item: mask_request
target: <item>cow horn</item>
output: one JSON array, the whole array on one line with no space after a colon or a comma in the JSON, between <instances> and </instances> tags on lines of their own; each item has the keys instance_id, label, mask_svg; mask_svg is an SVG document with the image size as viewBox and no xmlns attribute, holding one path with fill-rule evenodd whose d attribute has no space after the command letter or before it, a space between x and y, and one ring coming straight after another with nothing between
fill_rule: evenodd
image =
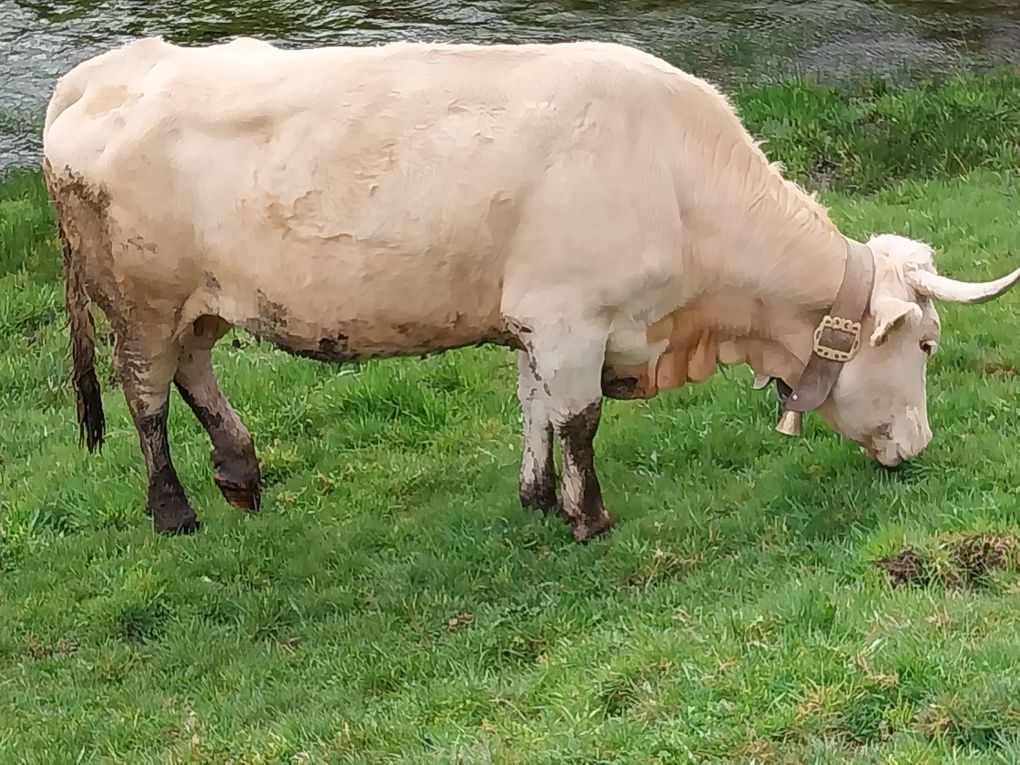
<instances>
[{"instance_id":1,"label":"cow horn","mask_svg":"<svg viewBox=\"0 0 1020 765\"><path fill-rule=\"evenodd\" d=\"M1020 281L1020 268L1010 274L997 280L985 282L964 282L940 275L932 271L918 269L907 272L905 276L908 282L921 293L942 301L969 304L981 303L1000 296Z\"/></svg>"}]
</instances>

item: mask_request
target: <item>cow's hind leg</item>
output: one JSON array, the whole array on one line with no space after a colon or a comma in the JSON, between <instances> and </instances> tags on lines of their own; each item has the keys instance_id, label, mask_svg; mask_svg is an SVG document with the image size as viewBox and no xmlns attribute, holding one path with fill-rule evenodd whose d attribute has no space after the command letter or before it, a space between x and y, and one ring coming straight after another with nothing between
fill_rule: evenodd
<instances>
[{"instance_id":1,"label":"cow's hind leg","mask_svg":"<svg viewBox=\"0 0 1020 765\"><path fill-rule=\"evenodd\" d=\"M528 353L521 350L518 354L518 396L522 412L523 434L523 451L519 479L519 495L521 503L524 507L550 512L555 511L558 506L553 448L553 426L549 417L548 398L541 383L536 379Z\"/></svg>"},{"instance_id":2,"label":"cow's hind leg","mask_svg":"<svg viewBox=\"0 0 1020 765\"><path fill-rule=\"evenodd\" d=\"M180 394L208 433L212 446L210 457L214 470L214 480L226 500L233 506L253 512L260 508L260 471L252 439L249 432L222 392L214 376L211 361L211 351L214 344L230 328L226 322L214 316L202 316L182 340L179 364L174 381Z\"/></svg>"},{"instance_id":3,"label":"cow's hind leg","mask_svg":"<svg viewBox=\"0 0 1020 765\"><path fill-rule=\"evenodd\" d=\"M137 429L147 469L148 481L147 512L152 515L156 532L172 534L195 532L200 525L194 510L190 507L171 460L167 431L167 423L170 383L178 365L179 345L167 340L142 339L118 334L115 353L115 361L127 404ZM153 328L158 321L138 316L137 326Z\"/></svg>"},{"instance_id":4,"label":"cow's hind leg","mask_svg":"<svg viewBox=\"0 0 1020 765\"><path fill-rule=\"evenodd\" d=\"M594 462L594 440L600 419L602 394L601 379L608 329L597 323L577 321L566 326L533 327L526 342L532 373L545 400L549 418L560 441L562 457L561 504L563 512L573 527L573 536L580 541L587 540L609 529L614 521L604 505Z\"/></svg>"}]
</instances>

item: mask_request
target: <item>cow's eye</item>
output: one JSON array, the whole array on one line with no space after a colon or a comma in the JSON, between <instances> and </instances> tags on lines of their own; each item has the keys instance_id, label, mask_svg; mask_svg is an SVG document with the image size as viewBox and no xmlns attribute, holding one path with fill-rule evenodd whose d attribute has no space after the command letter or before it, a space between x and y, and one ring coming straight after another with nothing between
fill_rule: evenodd
<instances>
[{"instance_id":1,"label":"cow's eye","mask_svg":"<svg viewBox=\"0 0 1020 765\"><path fill-rule=\"evenodd\" d=\"M933 354L936 350L938 346L938 342L934 340L924 340L920 342L920 347L923 352L927 355Z\"/></svg>"}]
</instances>

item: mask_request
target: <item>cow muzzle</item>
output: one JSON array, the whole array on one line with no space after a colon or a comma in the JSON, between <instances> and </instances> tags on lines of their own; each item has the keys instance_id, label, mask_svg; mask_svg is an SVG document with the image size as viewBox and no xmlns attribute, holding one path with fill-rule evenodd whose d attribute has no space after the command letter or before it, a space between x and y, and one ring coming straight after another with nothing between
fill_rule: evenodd
<instances>
[{"instance_id":1,"label":"cow muzzle","mask_svg":"<svg viewBox=\"0 0 1020 765\"><path fill-rule=\"evenodd\" d=\"M927 447L932 439L932 432L926 419L916 407L909 407L903 418L887 429L887 436L873 438L862 446L867 454L885 467L895 467L920 455Z\"/></svg>"}]
</instances>

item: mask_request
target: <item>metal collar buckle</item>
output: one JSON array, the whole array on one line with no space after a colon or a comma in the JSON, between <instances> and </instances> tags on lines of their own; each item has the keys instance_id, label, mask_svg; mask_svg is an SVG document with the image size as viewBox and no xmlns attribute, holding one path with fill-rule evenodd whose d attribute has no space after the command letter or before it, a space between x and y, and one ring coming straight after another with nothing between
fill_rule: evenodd
<instances>
[{"instance_id":1,"label":"metal collar buckle","mask_svg":"<svg viewBox=\"0 0 1020 765\"><path fill-rule=\"evenodd\" d=\"M844 363L852 359L859 349L862 326L861 322L833 316L827 314L814 331L813 352L820 357L827 360ZM832 342L844 339L843 335L849 342L849 347L833 347Z\"/></svg>"}]
</instances>

